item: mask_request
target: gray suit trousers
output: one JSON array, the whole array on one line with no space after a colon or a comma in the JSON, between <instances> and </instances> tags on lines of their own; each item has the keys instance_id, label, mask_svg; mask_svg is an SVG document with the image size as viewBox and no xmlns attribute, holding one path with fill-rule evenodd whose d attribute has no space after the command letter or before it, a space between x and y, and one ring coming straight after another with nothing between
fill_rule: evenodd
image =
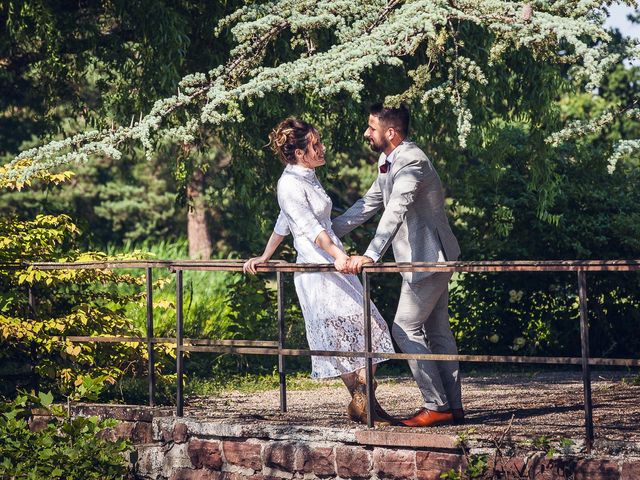
<instances>
[{"instance_id":1,"label":"gray suit trousers","mask_svg":"<svg viewBox=\"0 0 640 480\"><path fill-rule=\"evenodd\" d=\"M448 272L440 272L413 283L403 282L398 307L392 328L393 336L403 353L431 354L448 354L457 355L457 346L450 327L448 313L448 283L452 274ZM462 408L461 387L459 375L459 361L408 360L411 370L425 401L425 408L438 411Z\"/></svg>"}]
</instances>

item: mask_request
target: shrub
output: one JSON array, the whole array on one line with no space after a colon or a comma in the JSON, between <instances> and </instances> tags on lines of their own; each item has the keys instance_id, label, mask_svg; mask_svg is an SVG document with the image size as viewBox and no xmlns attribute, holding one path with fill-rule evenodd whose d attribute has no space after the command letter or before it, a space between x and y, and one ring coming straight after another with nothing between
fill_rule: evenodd
<instances>
[{"instance_id":1,"label":"shrub","mask_svg":"<svg viewBox=\"0 0 640 480\"><path fill-rule=\"evenodd\" d=\"M98 252L80 253L75 242L80 231L67 215L39 215L34 219L25 220L14 217L0 217L0 331L0 376L5 378L1 388L5 395L15 395L16 388L26 381L33 387L52 390L57 395L69 394L86 374L105 375L105 380L112 383L124 375L145 374L147 353L144 344L128 343L73 343L65 337L74 335L97 336L106 335L139 336L143 335L126 316L126 307L132 303L144 303L144 276L97 269L44 270L25 265L26 262L65 262L121 259L125 256L110 257ZM69 172L60 174L41 174L44 185L54 185L70 178ZM26 186L16 181L10 182L2 180L0 187L19 189ZM123 285L130 286L133 290L128 294L122 294L117 287ZM141 252L134 252L128 257L139 256ZM35 301L28 301L31 294ZM159 355L159 365L163 357Z\"/></svg>"},{"instance_id":2,"label":"shrub","mask_svg":"<svg viewBox=\"0 0 640 480\"><path fill-rule=\"evenodd\" d=\"M35 479L124 479L129 471L124 454L130 447L126 440L110 441L105 439L99 434L103 430L114 426L117 422L112 419L101 421L96 417L82 417L70 418L63 408L53 405L53 394L19 394L13 401L0 404L0 477ZM45 425L33 429L33 409L50 415Z\"/></svg>"}]
</instances>

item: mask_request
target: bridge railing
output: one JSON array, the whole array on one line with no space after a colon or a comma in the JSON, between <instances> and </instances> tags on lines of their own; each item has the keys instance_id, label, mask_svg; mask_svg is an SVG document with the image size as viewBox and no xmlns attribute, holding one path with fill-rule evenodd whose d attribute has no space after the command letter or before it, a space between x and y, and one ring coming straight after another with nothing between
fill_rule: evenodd
<instances>
[{"instance_id":1,"label":"bridge railing","mask_svg":"<svg viewBox=\"0 0 640 480\"><path fill-rule=\"evenodd\" d=\"M175 342L177 379L176 416L181 417L184 411L183 375L186 352L209 352L243 354L273 355L278 357L281 411L287 411L286 374L285 357L290 356L337 356L365 358L366 384L368 401L368 426L373 427L373 358L501 363L546 364L568 364L581 365L584 397L585 439L587 450L591 450L594 438L590 367L594 365L639 367L640 358L594 358L589 355L589 341L587 287L586 272L627 272L640 270L640 260L530 261L507 261L383 263L367 265L362 270L365 352L351 352L285 348L285 321L284 274L296 272L330 272L335 270L332 264L293 264L285 262L268 262L257 267L258 272L275 272L277 279L277 315L279 337L277 341L259 340L228 340L192 339L184 337L183 272L192 270L236 272L242 271L243 260L187 261L162 260L158 261L125 261L70 263L33 263L22 265L2 265L0 268L24 268L28 266L44 270L73 269L146 269L147 327L145 337L70 336L65 339L75 342L146 342L148 351L149 373L148 384L150 405L154 406L155 388L154 344ZM399 272L576 272L579 303L581 357L493 355L460 355L381 353L372 351L371 330L370 291L372 274ZM154 268L164 268L176 274L176 338L156 338L153 332L153 293L152 285ZM34 295L29 291L29 302L34 307Z\"/></svg>"}]
</instances>

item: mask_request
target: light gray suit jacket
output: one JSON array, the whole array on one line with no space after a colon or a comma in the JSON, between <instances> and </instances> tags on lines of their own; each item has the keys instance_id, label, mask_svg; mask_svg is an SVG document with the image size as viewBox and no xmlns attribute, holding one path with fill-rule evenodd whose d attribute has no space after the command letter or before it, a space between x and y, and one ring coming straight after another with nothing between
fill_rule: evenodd
<instances>
[{"instance_id":1,"label":"light gray suit jacket","mask_svg":"<svg viewBox=\"0 0 640 480\"><path fill-rule=\"evenodd\" d=\"M366 194L343 214L333 220L332 229L339 238L368 220L384 206L384 212L379 223L374 237L365 253L376 261L383 256L391 243L396 262L433 262L445 260L456 261L460 253L459 245L449 225L445 211L443 187L439 177L432 164L423 151L414 142L405 142L398 146L390 170L386 173L380 173ZM431 272L402 272L403 280L413 283L431 275Z\"/></svg>"}]
</instances>

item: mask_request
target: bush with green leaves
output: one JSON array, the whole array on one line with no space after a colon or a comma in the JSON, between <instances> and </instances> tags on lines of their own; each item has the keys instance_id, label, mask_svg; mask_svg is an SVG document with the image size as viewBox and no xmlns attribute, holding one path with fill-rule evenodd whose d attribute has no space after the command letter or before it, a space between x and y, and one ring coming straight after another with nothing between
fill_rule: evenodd
<instances>
[{"instance_id":1,"label":"bush with green leaves","mask_svg":"<svg viewBox=\"0 0 640 480\"><path fill-rule=\"evenodd\" d=\"M22 478L35 480L46 479L83 479L121 479L126 477L129 471L128 464L124 454L131 447L127 440L110 441L101 432L116 425L118 421L111 419L100 421L97 417L70 417L67 411L59 405L53 405L53 393L42 393L37 394L21 394L11 401L0 403L0 478ZM97 378L83 384L75 394L95 398L104 379ZM34 422L34 411L41 418L47 418L46 423Z\"/></svg>"},{"instance_id":2,"label":"bush with green leaves","mask_svg":"<svg viewBox=\"0 0 640 480\"><path fill-rule=\"evenodd\" d=\"M262 274L251 276L238 272L212 271L187 271L183 272L183 333L186 338L202 338L220 340L240 339L249 340L278 340L278 331L275 274ZM185 372L188 384L192 379L216 378L253 373L270 375L277 365L277 356L202 353L186 352ZM175 274L164 268L153 268L154 337L174 337L176 332L176 295ZM304 324L294 288L292 274L285 274L285 335L288 348L306 348ZM110 256L120 256L132 251L144 251L156 259L183 259L188 257L187 244L185 239L174 242L161 242L127 243L122 247L115 245L107 249ZM144 379L132 380L118 382L125 400L137 403L144 402L146 397ZM127 305L125 314L135 327L143 331L146 327L146 304L132 302ZM309 369L309 358L287 358L287 369ZM173 386L168 385L168 389L156 399L163 402L171 399ZM135 286L121 285L119 291L124 295L131 295L137 290ZM167 361L164 367L165 375L175 370L175 366ZM289 258L289 249L285 248L284 257Z\"/></svg>"},{"instance_id":3,"label":"bush with green leaves","mask_svg":"<svg viewBox=\"0 0 640 480\"><path fill-rule=\"evenodd\" d=\"M54 391L56 395L67 394L87 375L105 375L105 380L113 383L126 374L131 376L144 374L147 368L145 345L134 343L73 343L66 337L75 335L90 336L140 336L144 334L125 316L126 308L131 303L145 303L144 276L99 269L76 269L44 270L25 265L31 262L47 262L104 261L110 259L104 254L96 252L80 253L74 241L80 230L67 215L40 215L28 220L11 217L0 217L0 331L0 374L6 381L1 382L4 394L13 395L16 387L27 383L33 387ZM72 176L68 171L57 175L43 174L40 180L49 185L66 181ZM19 189L28 186L17 182L4 182L0 187ZM135 288L132 293L125 295L117 289L121 284ZM170 351L159 346L159 361ZM139 256L140 252L135 252L130 256ZM122 256L111 259L127 258Z\"/></svg>"}]
</instances>

